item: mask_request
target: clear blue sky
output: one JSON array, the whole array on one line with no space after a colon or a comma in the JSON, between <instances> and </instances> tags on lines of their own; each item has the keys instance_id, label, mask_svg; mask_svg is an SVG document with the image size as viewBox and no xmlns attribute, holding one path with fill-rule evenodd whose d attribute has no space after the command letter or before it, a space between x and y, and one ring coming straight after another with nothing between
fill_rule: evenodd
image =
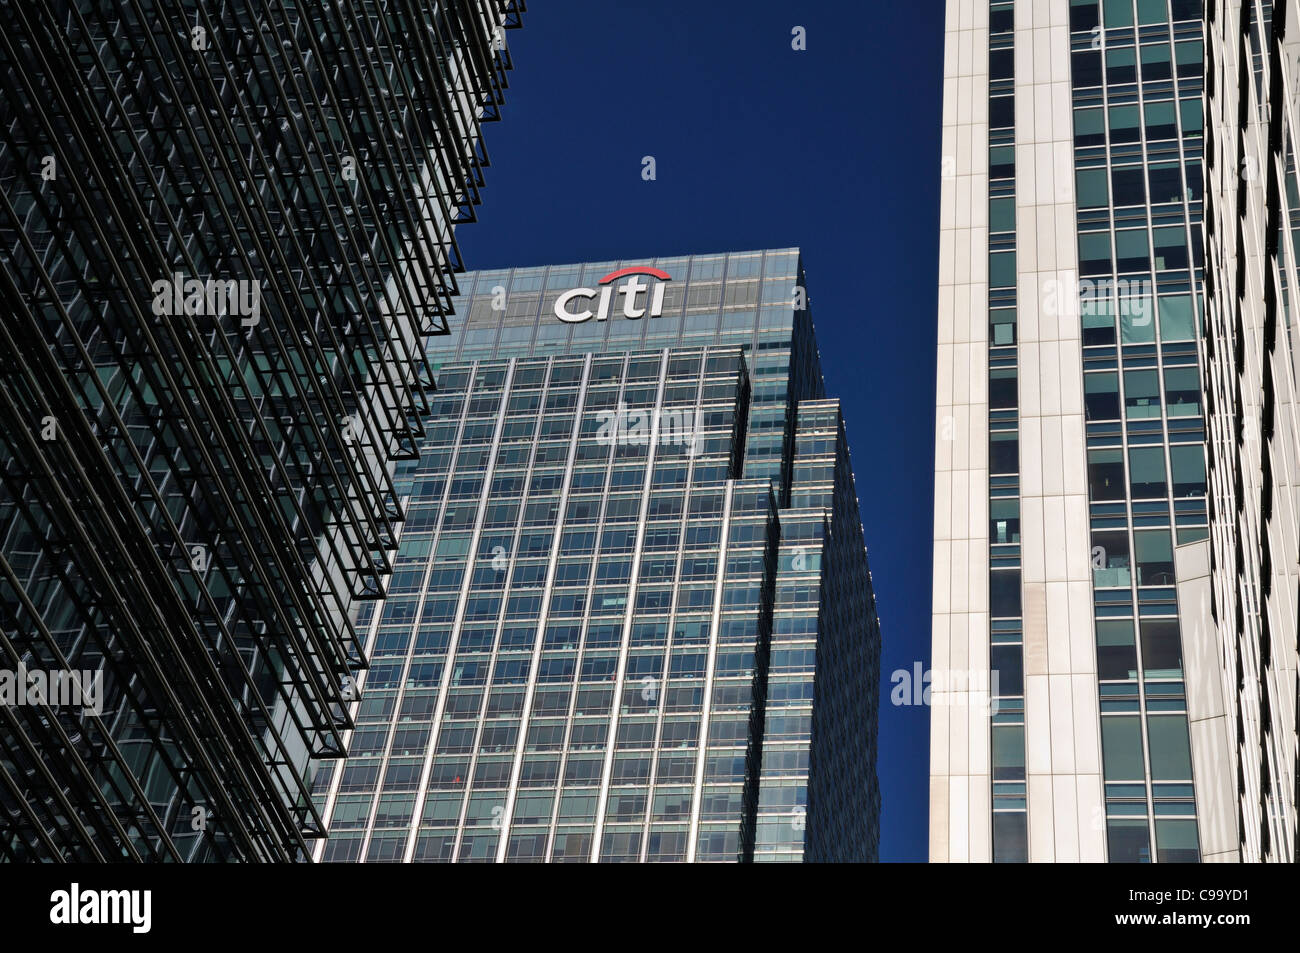
<instances>
[{"instance_id":1,"label":"clear blue sky","mask_svg":"<svg viewBox=\"0 0 1300 953\"><path fill-rule=\"evenodd\" d=\"M940 0L793 3L770 0L560 0L530 5L521 30L507 34L515 64L502 122L486 127L490 163L479 221L457 233L466 264L471 269L801 246L827 390L843 402L883 630L879 772L883 789L882 860L925 860L927 849L928 716L925 708L889 705L890 672L929 664L934 387L943 12ZM641 180L641 157L656 156L657 181ZM806 27L807 51L791 50L791 30Z\"/></svg>"}]
</instances>

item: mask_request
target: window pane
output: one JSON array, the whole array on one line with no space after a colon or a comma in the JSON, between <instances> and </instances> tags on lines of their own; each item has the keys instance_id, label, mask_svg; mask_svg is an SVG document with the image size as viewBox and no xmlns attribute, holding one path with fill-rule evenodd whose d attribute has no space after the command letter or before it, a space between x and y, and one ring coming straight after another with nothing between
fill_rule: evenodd
<instances>
[{"instance_id":1,"label":"window pane","mask_svg":"<svg viewBox=\"0 0 1300 953\"><path fill-rule=\"evenodd\" d=\"M1109 204L1105 168L1099 169L1079 169L1076 175L1078 208L1093 208L1104 207Z\"/></svg>"},{"instance_id":2,"label":"window pane","mask_svg":"<svg viewBox=\"0 0 1300 953\"><path fill-rule=\"evenodd\" d=\"M1144 620L1141 624L1143 670L1145 678L1182 678L1182 666L1179 625L1176 620Z\"/></svg>"},{"instance_id":3,"label":"window pane","mask_svg":"<svg viewBox=\"0 0 1300 953\"><path fill-rule=\"evenodd\" d=\"M1159 378L1156 370L1126 370L1124 377L1126 416L1129 419L1157 418L1161 415Z\"/></svg>"},{"instance_id":4,"label":"window pane","mask_svg":"<svg viewBox=\"0 0 1300 953\"><path fill-rule=\"evenodd\" d=\"M1098 658L1098 678L1104 680L1136 681L1137 676L1136 653L1133 624L1132 620L1098 620L1096 624L1097 630Z\"/></svg>"},{"instance_id":5,"label":"window pane","mask_svg":"<svg viewBox=\"0 0 1300 953\"><path fill-rule=\"evenodd\" d=\"M1139 108L1135 105L1110 107L1109 114L1110 135L1112 143L1129 142L1137 142L1140 138L1140 119Z\"/></svg>"},{"instance_id":6,"label":"window pane","mask_svg":"<svg viewBox=\"0 0 1300 953\"><path fill-rule=\"evenodd\" d=\"M994 645L990 652L991 678L995 678L996 682L990 681L990 693L996 697L1023 696L1023 676L1022 651L1020 645Z\"/></svg>"},{"instance_id":7,"label":"window pane","mask_svg":"<svg viewBox=\"0 0 1300 953\"><path fill-rule=\"evenodd\" d=\"M1139 716L1102 716L1102 735L1104 762L1104 776L1107 781L1141 780L1145 778Z\"/></svg>"},{"instance_id":8,"label":"window pane","mask_svg":"<svg viewBox=\"0 0 1300 953\"><path fill-rule=\"evenodd\" d=\"M1099 587L1118 587L1130 585L1128 533L1122 530L1117 531L1095 530L1092 533L1092 543L1091 558L1095 585Z\"/></svg>"},{"instance_id":9,"label":"window pane","mask_svg":"<svg viewBox=\"0 0 1300 953\"><path fill-rule=\"evenodd\" d=\"M990 216L990 231L996 232L1013 231L1015 227L1015 213L1014 198L997 198L990 200L989 212Z\"/></svg>"},{"instance_id":10,"label":"window pane","mask_svg":"<svg viewBox=\"0 0 1300 953\"><path fill-rule=\"evenodd\" d=\"M1196 334L1192 303L1190 295L1160 296L1158 303L1161 336L1164 341L1185 340L1193 340Z\"/></svg>"},{"instance_id":11,"label":"window pane","mask_svg":"<svg viewBox=\"0 0 1300 953\"><path fill-rule=\"evenodd\" d=\"M1159 862L1173 862L1194 863L1200 860L1196 821L1189 820L1156 820L1157 855Z\"/></svg>"},{"instance_id":12,"label":"window pane","mask_svg":"<svg viewBox=\"0 0 1300 953\"><path fill-rule=\"evenodd\" d=\"M1176 138L1178 130L1175 115L1175 104L1173 100L1159 101L1145 104L1145 116L1146 136L1149 141L1172 139Z\"/></svg>"},{"instance_id":13,"label":"window pane","mask_svg":"<svg viewBox=\"0 0 1300 953\"><path fill-rule=\"evenodd\" d=\"M1024 863L1028 861L1027 840L1027 814L1023 812L994 812L993 817L993 863Z\"/></svg>"},{"instance_id":14,"label":"window pane","mask_svg":"<svg viewBox=\"0 0 1300 953\"><path fill-rule=\"evenodd\" d=\"M1017 617L1021 615L1020 576L1019 569L990 572L990 614L994 617Z\"/></svg>"},{"instance_id":15,"label":"window pane","mask_svg":"<svg viewBox=\"0 0 1300 953\"><path fill-rule=\"evenodd\" d=\"M1166 41L1141 46L1140 55L1143 81L1161 80L1172 78L1171 66L1172 60L1170 46Z\"/></svg>"},{"instance_id":16,"label":"window pane","mask_svg":"<svg viewBox=\"0 0 1300 953\"><path fill-rule=\"evenodd\" d=\"M1113 818L1107 820L1108 860L1113 863L1147 863L1151 862L1148 823L1147 819L1121 819Z\"/></svg>"},{"instance_id":17,"label":"window pane","mask_svg":"<svg viewBox=\"0 0 1300 953\"><path fill-rule=\"evenodd\" d=\"M994 725L991 732L992 750L993 776L995 780L1023 780L1025 776L1024 742L1023 725Z\"/></svg>"},{"instance_id":18,"label":"window pane","mask_svg":"<svg viewBox=\"0 0 1300 953\"><path fill-rule=\"evenodd\" d=\"M1133 10L1131 0L1104 0L1103 6L1104 18L1104 24L1107 29L1124 26L1133 26Z\"/></svg>"},{"instance_id":19,"label":"window pane","mask_svg":"<svg viewBox=\"0 0 1300 953\"><path fill-rule=\"evenodd\" d=\"M1085 374L1085 403L1086 417L1087 421L1106 420L1116 420L1120 418L1119 386L1117 373L1113 372Z\"/></svg>"},{"instance_id":20,"label":"window pane","mask_svg":"<svg viewBox=\"0 0 1300 953\"><path fill-rule=\"evenodd\" d=\"M1146 271L1150 266L1150 259L1147 233L1145 229L1124 229L1116 232L1116 267L1118 271Z\"/></svg>"},{"instance_id":21,"label":"window pane","mask_svg":"<svg viewBox=\"0 0 1300 953\"><path fill-rule=\"evenodd\" d=\"M1142 447L1129 450L1130 480L1133 499L1145 499L1163 497L1167 494L1164 453L1161 447Z\"/></svg>"},{"instance_id":22,"label":"window pane","mask_svg":"<svg viewBox=\"0 0 1300 953\"><path fill-rule=\"evenodd\" d=\"M1177 163L1152 164L1148 169L1148 180L1151 204L1161 204L1181 201L1183 197L1182 174L1180 168Z\"/></svg>"},{"instance_id":23,"label":"window pane","mask_svg":"<svg viewBox=\"0 0 1300 953\"><path fill-rule=\"evenodd\" d=\"M1149 715L1148 722L1151 767L1153 780L1190 781L1192 776L1186 715Z\"/></svg>"},{"instance_id":24,"label":"window pane","mask_svg":"<svg viewBox=\"0 0 1300 953\"><path fill-rule=\"evenodd\" d=\"M1200 445L1175 445L1170 448L1171 464L1173 472L1173 491L1175 497L1203 496L1206 492L1206 473L1204 452Z\"/></svg>"},{"instance_id":25,"label":"window pane","mask_svg":"<svg viewBox=\"0 0 1300 953\"><path fill-rule=\"evenodd\" d=\"M1016 259L1014 251L989 254L989 280L991 288L1014 287L1016 280Z\"/></svg>"},{"instance_id":26,"label":"window pane","mask_svg":"<svg viewBox=\"0 0 1300 953\"><path fill-rule=\"evenodd\" d=\"M1157 270L1187 269L1189 260L1186 233L1181 226L1157 228L1153 230L1155 266Z\"/></svg>"},{"instance_id":27,"label":"window pane","mask_svg":"<svg viewBox=\"0 0 1300 953\"><path fill-rule=\"evenodd\" d=\"M1088 456L1090 498L1095 501L1124 499L1126 488L1121 450L1090 450Z\"/></svg>"},{"instance_id":28,"label":"window pane","mask_svg":"<svg viewBox=\"0 0 1300 953\"><path fill-rule=\"evenodd\" d=\"M1134 532L1138 578L1139 586L1162 585L1172 585L1174 581L1172 543L1169 532L1165 530L1144 530Z\"/></svg>"}]
</instances>

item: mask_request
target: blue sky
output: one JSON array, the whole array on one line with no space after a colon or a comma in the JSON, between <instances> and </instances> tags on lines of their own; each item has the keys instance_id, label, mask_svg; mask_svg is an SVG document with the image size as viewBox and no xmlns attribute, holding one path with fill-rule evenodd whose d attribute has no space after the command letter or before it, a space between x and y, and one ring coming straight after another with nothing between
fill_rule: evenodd
<instances>
[{"instance_id":1,"label":"blue sky","mask_svg":"<svg viewBox=\"0 0 1300 953\"><path fill-rule=\"evenodd\" d=\"M928 718L925 708L889 705L890 672L929 664L934 382L943 19L940 0L854 3L694 0L564 0L530 5L522 29L507 36L515 63L502 122L486 127L489 167L479 221L457 232L465 263L473 269L801 246L827 390L843 400L883 632L879 765L883 796L881 860L926 859ZM641 157L656 157L657 180L641 180ZM806 27L807 50L791 50L793 27Z\"/></svg>"}]
</instances>

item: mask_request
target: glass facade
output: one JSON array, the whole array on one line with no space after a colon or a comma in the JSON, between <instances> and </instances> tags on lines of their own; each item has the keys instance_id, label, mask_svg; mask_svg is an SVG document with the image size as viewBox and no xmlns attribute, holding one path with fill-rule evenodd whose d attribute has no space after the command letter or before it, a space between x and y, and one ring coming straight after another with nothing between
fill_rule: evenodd
<instances>
[{"instance_id":1,"label":"glass facade","mask_svg":"<svg viewBox=\"0 0 1300 953\"><path fill-rule=\"evenodd\" d=\"M879 631L839 402L825 396L797 248L758 252L480 272L464 276L450 338L429 341L440 387L417 461L400 465L395 485L410 503L386 600L361 613L370 656L347 758L318 774L314 798L330 830L316 857L328 861L557 862L874 860L877 856L879 795L875 772ZM629 270L648 276L641 287L613 284ZM585 303L607 319L566 320Z\"/></svg>"},{"instance_id":2,"label":"glass facade","mask_svg":"<svg viewBox=\"0 0 1300 953\"><path fill-rule=\"evenodd\" d=\"M1205 438L1198 339L1203 320L1202 139L1203 44L1200 0L1070 0L1071 68L1089 504L1108 856L1111 861L1195 861L1200 859L1173 547L1207 537Z\"/></svg>"},{"instance_id":3,"label":"glass facade","mask_svg":"<svg viewBox=\"0 0 1300 953\"><path fill-rule=\"evenodd\" d=\"M497 116L509 62L502 39L523 3L263 4L234 0L120 5L57 0L0 5L0 82L6 107L0 138L0 482L0 686L46 678L91 689L84 695L7 695L0 707L0 860L284 861L302 858L324 825L309 796L315 757L341 753L354 677L364 664L355 602L378 597L391 568L403 502L391 479L394 460L414 458L433 380L420 341L445 330L457 263L451 227L471 217L481 176L480 123Z\"/></svg>"}]
</instances>

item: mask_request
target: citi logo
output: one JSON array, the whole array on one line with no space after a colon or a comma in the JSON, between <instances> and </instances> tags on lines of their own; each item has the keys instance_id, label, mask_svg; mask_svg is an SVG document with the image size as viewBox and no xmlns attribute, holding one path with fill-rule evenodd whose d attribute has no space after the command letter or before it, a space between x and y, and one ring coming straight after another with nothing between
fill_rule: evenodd
<instances>
[{"instance_id":1,"label":"citi logo","mask_svg":"<svg viewBox=\"0 0 1300 953\"><path fill-rule=\"evenodd\" d=\"M639 319L645 316L661 317L666 283L672 280L669 274L659 269L642 266L635 266L616 270L600 279L598 289L579 287L565 292L555 301L554 312L558 319L568 323L582 323L594 317L601 322L609 317L612 302L616 296L622 296L622 315L629 319ZM587 302L599 298L595 312L588 307L581 311L570 310L570 304L585 298ZM643 280L643 275L657 280L652 283ZM648 306L643 298L637 301L643 293L648 295ZM616 287L613 283L621 278L627 279Z\"/></svg>"},{"instance_id":2,"label":"citi logo","mask_svg":"<svg viewBox=\"0 0 1300 953\"><path fill-rule=\"evenodd\" d=\"M82 890L75 881L68 890L56 890L51 895L50 923L58 925L98 924L130 924L134 933L149 933L151 928L151 890Z\"/></svg>"}]
</instances>

